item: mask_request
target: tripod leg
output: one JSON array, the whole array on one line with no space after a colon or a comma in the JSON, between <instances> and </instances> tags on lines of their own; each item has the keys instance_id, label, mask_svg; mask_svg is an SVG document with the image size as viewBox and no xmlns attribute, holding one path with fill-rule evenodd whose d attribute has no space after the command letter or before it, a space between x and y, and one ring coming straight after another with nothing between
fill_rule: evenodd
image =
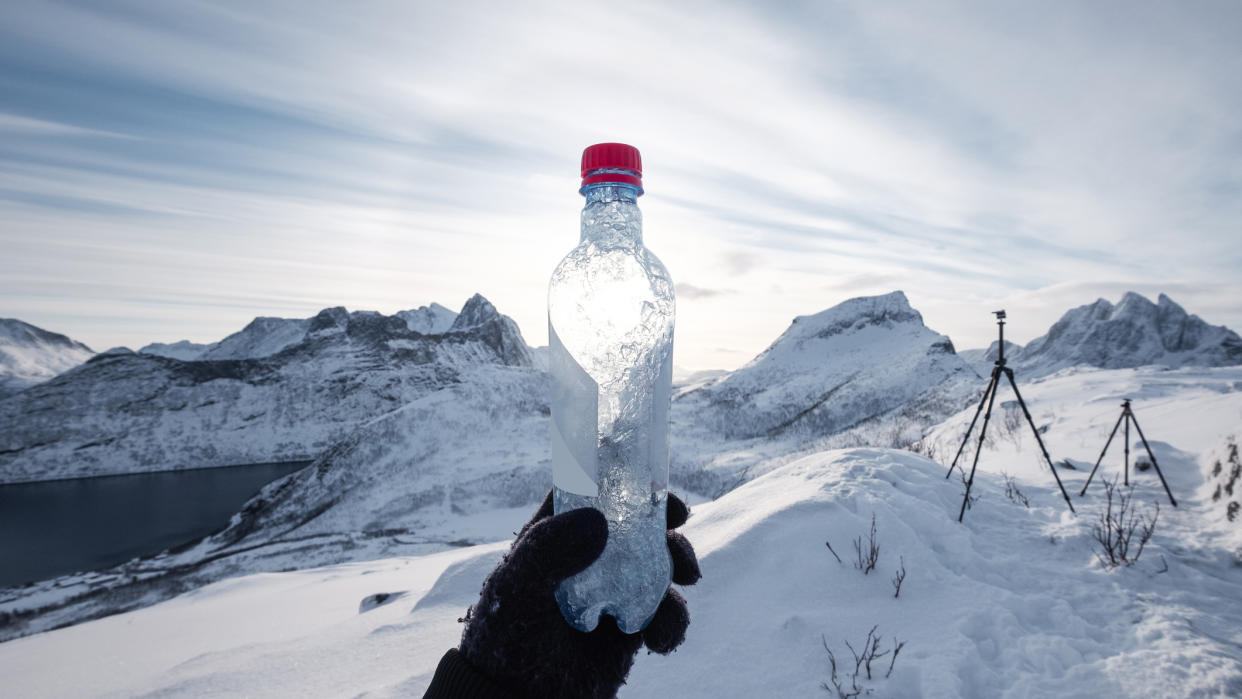
<instances>
[{"instance_id":1,"label":"tripod leg","mask_svg":"<svg viewBox=\"0 0 1242 699\"><path fill-rule=\"evenodd\" d=\"M1104 457L1110 444L1122 422L1125 417L1124 412L1118 419L1114 426L1098 459L1080 493L1080 497L1084 495L1092 479Z\"/></svg>"},{"instance_id":2,"label":"tripod leg","mask_svg":"<svg viewBox=\"0 0 1242 699\"><path fill-rule=\"evenodd\" d=\"M994 375L989 397L973 462L971 471L967 480L965 492L959 516L959 523L963 520L965 510L969 502L969 496L977 466L983 447L986 431L998 386L997 378L1000 370L999 365Z\"/></svg>"},{"instance_id":3,"label":"tripod leg","mask_svg":"<svg viewBox=\"0 0 1242 699\"><path fill-rule=\"evenodd\" d=\"M1049 455L1024 401L1021 396L1015 381L1013 371L1007 368L1005 370L1008 379L1026 418L1033 431L1042 453L1050 468L1060 490L1071 511L1076 514L1068 495Z\"/></svg>"},{"instance_id":4,"label":"tripod leg","mask_svg":"<svg viewBox=\"0 0 1242 699\"><path fill-rule=\"evenodd\" d=\"M1177 508L1177 503L1172 494L1153 454L1135 416L1130 412L1130 419L1132 420L1149 457L1173 506Z\"/></svg>"},{"instance_id":5,"label":"tripod leg","mask_svg":"<svg viewBox=\"0 0 1242 699\"><path fill-rule=\"evenodd\" d=\"M1129 453L1130 449L1129 426L1129 420L1128 418L1125 423L1124 434L1125 441L1124 448L1124 485L1129 486L1128 478L1129 468ZM1128 409L1124 411L1127 418L1131 417Z\"/></svg>"},{"instance_id":6,"label":"tripod leg","mask_svg":"<svg viewBox=\"0 0 1242 699\"><path fill-rule=\"evenodd\" d=\"M951 475L957 462L969 440L970 435L989 396L995 389L997 382L998 371L994 369L989 383L982 396L976 412L965 434L957 452L946 475L946 479Z\"/></svg>"}]
</instances>

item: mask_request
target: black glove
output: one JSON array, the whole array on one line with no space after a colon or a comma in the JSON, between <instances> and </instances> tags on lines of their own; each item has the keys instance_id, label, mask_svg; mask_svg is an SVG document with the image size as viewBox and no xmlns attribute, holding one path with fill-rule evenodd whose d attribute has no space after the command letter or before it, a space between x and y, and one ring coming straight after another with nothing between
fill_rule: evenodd
<instances>
[{"instance_id":1,"label":"black glove","mask_svg":"<svg viewBox=\"0 0 1242 699\"><path fill-rule=\"evenodd\" d=\"M467 613L460 651L450 651L442 661L424 699L437 699L462 696L597 699L611 699L623 684L641 644L662 655L671 652L683 641L690 617L681 594L670 588L649 625L637 634L622 634L611 615L603 617L595 630L586 634L571 627L563 618L553 594L561 581L587 568L605 550L608 524L601 513L590 507L553 515L551 492L538 511L520 531L510 551L485 582L478 602ZM694 584L701 576L697 559L686 537L672 530L684 524L689 514L686 505L670 492L667 502L667 539L672 561L672 582L682 585Z\"/></svg>"}]
</instances>

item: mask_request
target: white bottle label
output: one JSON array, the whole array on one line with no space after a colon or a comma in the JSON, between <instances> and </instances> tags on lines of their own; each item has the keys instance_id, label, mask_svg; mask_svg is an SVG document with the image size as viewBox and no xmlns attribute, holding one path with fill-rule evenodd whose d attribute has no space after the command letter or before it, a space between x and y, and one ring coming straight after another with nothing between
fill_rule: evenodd
<instances>
[{"instance_id":1,"label":"white bottle label","mask_svg":"<svg viewBox=\"0 0 1242 699\"><path fill-rule=\"evenodd\" d=\"M549 318L549 369L552 377L551 400L552 425L551 454L554 486L566 492L589 497L598 497L598 412L599 386L571 355L562 344Z\"/></svg>"}]
</instances>

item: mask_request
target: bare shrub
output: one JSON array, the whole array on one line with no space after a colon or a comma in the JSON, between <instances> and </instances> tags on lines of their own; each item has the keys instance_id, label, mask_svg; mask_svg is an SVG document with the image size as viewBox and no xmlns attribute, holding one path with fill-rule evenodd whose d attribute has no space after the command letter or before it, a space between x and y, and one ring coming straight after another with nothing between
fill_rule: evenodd
<instances>
[{"instance_id":1,"label":"bare shrub","mask_svg":"<svg viewBox=\"0 0 1242 699\"><path fill-rule=\"evenodd\" d=\"M1093 526L1093 535L1100 547L1097 557L1107 569L1123 565L1133 565L1140 557L1144 547L1153 535L1159 515L1159 503L1154 503L1155 511L1151 514L1139 513L1133 502L1133 486L1123 489L1118 489L1115 480L1104 479L1106 505ZM1138 537L1136 548L1134 538L1137 533Z\"/></svg>"},{"instance_id":2,"label":"bare shrub","mask_svg":"<svg viewBox=\"0 0 1242 699\"><path fill-rule=\"evenodd\" d=\"M838 699L851 699L865 693L870 695L871 691L860 686L860 681L872 679L882 665L882 658L887 657L891 658L884 678L890 677L897 657L905 643L894 637L892 649L880 651L881 636L876 633L878 625L872 627L861 647L861 651L857 650L848 640L843 641L853 656L854 666L852 671L838 669L836 656L828 644L825 637L821 636L823 646L828 656L830 665L830 680L820 684L825 691L836 692ZM843 677L847 672L849 677Z\"/></svg>"},{"instance_id":3,"label":"bare shrub","mask_svg":"<svg viewBox=\"0 0 1242 699\"><path fill-rule=\"evenodd\" d=\"M1012 441L1016 445L1021 446L1023 417L1020 407L1016 402L1007 402L1002 406L1001 425L1001 433Z\"/></svg>"},{"instance_id":4,"label":"bare shrub","mask_svg":"<svg viewBox=\"0 0 1242 699\"><path fill-rule=\"evenodd\" d=\"M1002 473L1005 484L1005 494L1008 499L1027 508L1030 508L1029 500L1019 489L1014 478L1007 473Z\"/></svg>"},{"instance_id":5,"label":"bare shrub","mask_svg":"<svg viewBox=\"0 0 1242 699\"><path fill-rule=\"evenodd\" d=\"M1231 501L1227 506L1226 513L1228 521L1232 522L1236 520L1240 507L1239 503L1235 501Z\"/></svg>"},{"instance_id":6,"label":"bare shrub","mask_svg":"<svg viewBox=\"0 0 1242 699\"><path fill-rule=\"evenodd\" d=\"M895 590L894 597L899 598L901 587L906 575L906 570L904 564L904 559L903 555L900 559L900 567L892 579Z\"/></svg>"},{"instance_id":7,"label":"bare shrub","mask_svg":"<svg viewBox=\"0 0 1242 699\"><path fill-rule=\"evenodd\" d=\"M869 535L866 542L860 534L853 542L856 553L855 568L862 571L866 575L877 565L880 548L877 539L877 532L876 517L873 511Z\"/></svg>"},{"instance_id":8,"label":"bare shrub","mask_svg":"<svg viewBox=\"0 0 1242 699\"><path fill-rule=\"evenodd\" d=\"M923 438L910 444L905 448L909 451L923 456L929 460L937 462L937 448L935 442L927 438Z\"/></svg>"}]
</instances>

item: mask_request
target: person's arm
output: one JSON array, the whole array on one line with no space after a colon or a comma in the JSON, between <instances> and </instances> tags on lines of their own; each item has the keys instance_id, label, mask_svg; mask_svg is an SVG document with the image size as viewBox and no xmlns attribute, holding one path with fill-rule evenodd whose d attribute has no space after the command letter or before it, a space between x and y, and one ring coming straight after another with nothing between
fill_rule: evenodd
<instances>
[{"instance_id":1,"label":"person's arm","mask_svg":"<svg viewBox=\"0 0 1242 699\"><path fill-rule=\"evenodd\" d=\"M431 684L424 695L424 699L518 699L516 695L498 686L471 665L455 647L449 650L442 658L437 668Z\"/></svg>"}]
</instances>

